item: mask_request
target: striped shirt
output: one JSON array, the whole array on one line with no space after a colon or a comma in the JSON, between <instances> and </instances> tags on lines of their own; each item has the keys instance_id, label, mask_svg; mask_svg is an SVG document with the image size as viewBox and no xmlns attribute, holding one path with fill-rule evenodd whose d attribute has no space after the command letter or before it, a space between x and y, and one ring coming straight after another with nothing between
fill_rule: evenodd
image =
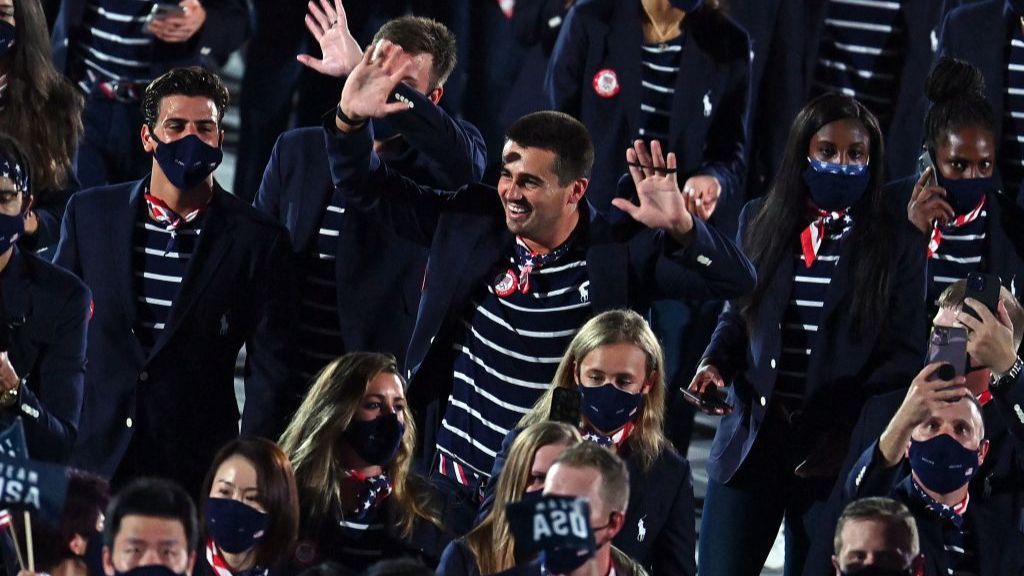
<instances>
[{"instance_id":1,"label":"striped shirt","mask_svg":"<svg viewBox=\"0 0 1024 576\"><path fill-rule=\"evenodd\" d=\"M306 380L312 379L324 366L344 353L344 345L340 332L336 274L336 259L338 239L345 211L343 195L336 188L324 211L323 217L310 253L303 261L303 284L301 296L300 326L298 339L299 359L299 373Z\"/></svg>"},{"instance_id":2,"label":"striped shirt","mask_svg":"<svg viewBox=\"0 0 1024 576\"><path fill-rule=\"evenodd\" d=\"M146 83L151 80L150 68L153 58L154 36L146 31L147 20L154 5L153 0L88 0L81 29L87 31L77 47L76 56L84 62L87 73L100 81L123 81L137 83ZM81 88L88 90L90 85L87 79L79 79Z\"/></svg>"},{"instance_id":3,"label":"striped shirt","mask_svg":"<svg viewBox=\"0 0 1024 576\"><path fill-rule=\"evenodd\" d=\"M1003 119L1002 144L999 151L999 167L1003 182L1003 190L1010 198L1017 199L1021 184L1024 179L1024 36L1018 19L1011 19L1010 44L1008 48L1006 76L1004 84Z\"/></svg>"},{"instance_id":4,"label":"striped shirt","mask_svg":"<svg viewBox=\"0 0 1024 576\"><path fill-rule=\"evenodd\" d=\"M836 92L857 98L878 117L881 126L889 126L898 93L906 33L901 0L828 0L823 30L821 35L812 91L812 96L830 92Z\"/></svg>"},{"instance_id":5,"label":"striped shirt","mask_svg":"<svg viewBox=\"0 0 1024 576\"><path fill-rule=\"evenodd\" d=\"M681 35L668 43L654 44L643 44L642 49L642 66L641 83L642 87L639 122L637 137L646 140L659 140L663 146L668 145L670 130L670 121L676 83L685 35Z\"/></svg>"},{"instance_id":6,"label":"striped shirt","mask_svg":"<svg viewBox=\"0 0 1024 576\"><path fill-rule=\"evenodd\" d=\"M453 341L453 381L447 409L438 434L439 471L465 486L488 477L495 457L505 436L548 388L567 345L581 325L590 317L589 283L583 242L574 242L573 246L560 258L529 273L530 291L525 294L516 289L504 297L499 296L495 287L506 274L502 272L495 281L480 290L461 320L461 327ZM519 273L520 263L510 255L501 268Z\"/></svg>"},{"instance_id":7,"label":"striped shirt","mask_svg":"<svg viewBox=\"0 0 1024 576\"><path fill-rule=\"evenodd\" d=\"M157 221L151 217L143 201L141 217L136 223L133 245L133 276L136 299L135 305L137 313L135 334L147 355L166 326L172 305L186 272L188 264L200 236L203 219L202 215L173 229L168 225Z\"/></svg>"},{"instance_id":8,"label":"striped shirt","mask_svg":"<svg viewBox=\"0 0 1024 576\"><path fill-rule=\"evenodd\" d=\"M847 218L826 231L816 256L810 268L806 267L804 254L798 241L796 248L794 274L789 301L783 313L781 339L782 347L774 395L787 405L797 406L802 403L805 390L808 365L819 328L826 294L839 260L842 245L851 228L851 220Z\"/></svg>"},{"instance_id":9,"label":"striped shirt","mask_svg":"<svg viewBox=\"0 0 1024 576\"><path fill-rule=\"evenodd\" d=\"M966 277L969 273L983 270L986 240L987 218L987 210L982 210L976 219L957 228L946 228L942 230L941 242L935 252L928 261L929 284L928 289L928 300L934 307L940 293L951 284Z\"/></svg>"}]
</instances>

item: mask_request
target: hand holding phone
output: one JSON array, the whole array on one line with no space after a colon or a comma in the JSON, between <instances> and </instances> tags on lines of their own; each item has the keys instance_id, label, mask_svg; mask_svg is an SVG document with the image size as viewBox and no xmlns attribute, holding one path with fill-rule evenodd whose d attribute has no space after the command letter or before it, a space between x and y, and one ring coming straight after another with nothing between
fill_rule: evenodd
<instances>
[{"instance_id":1,"label":"hand holding phone","mask_svg":"<svg viewBox=\"0 0 1024 576\"><path fill-rule=\"evenodd\" d=\"M706 414L715 415L722 415L730 413L734 408L726 400L723 390L725 383L716 366L709 363L701 363L692 381L687 389L681 388L685 399Z\"/></svg>"},{"instance_id":2,"label":"hand holding phone","mask_svg":"<svg viewBox=\"0 0 1024 576\"><path fill-rule=\"evenodd\" d=\"M965 297L973 298L986 306L992 314L998 317L998 306L1001 283L999 277L994 274L971 272L966 279L966 290ZM962 311L981 321L980 315L968 306L964 306Z\"/></svg>"},{"instance_id":3,"label":"hand holding phone","mask_svg":"<svg viewBox=\"0 0 1024 576\"><path fill-rule=\"evenodd\" d=\"M942 363L933 374L942 380L952 380L956 377L964 375L966 366L967 352L967 329L960 327L936 326L932 330L930 338L926 364Z\"/></svg>"},{"instance_id":4,"label":"hand holding phone","mask_svg":"<svg viewBox=\"0 0 1024 576\"><path fill-rule=\"evenodd\" d=\"M918 165L920 176L914 187L912 194L907 206L907 216L909 221L924 234L930 234L936 222L943 224L956 216L950 204L946 200L946 191L937 184L936 169L930 151L924 150L918 160Z\"/></svg>"}]
</instances>

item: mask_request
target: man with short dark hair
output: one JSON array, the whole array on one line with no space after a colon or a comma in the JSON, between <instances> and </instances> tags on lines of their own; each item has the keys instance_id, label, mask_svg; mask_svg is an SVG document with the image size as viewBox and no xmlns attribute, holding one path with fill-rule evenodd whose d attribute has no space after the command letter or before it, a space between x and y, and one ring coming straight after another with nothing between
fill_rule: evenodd
<instances>
[{"instance_id":1,"label":"man with short dark hair","mask_svg":"<svg viewBox=\"0 0 1024 576\"><path fill-rule=\"evenodd\" d=\"M82 421L72 460L74 465L114 478L115 485L140 474L173 478L195 493L217 448L239 434L239 414L234 392L234 365L241 346L247 344L244 410L241 415L241 432L276 438L300 395L288 363L295 306L289 244L285 231L256 210L221 189L211 175L223 156L221 120L228 101L226 88L214 74L199 68L175 69L150 83L144 98L146 122L141 128L142 147L153 156L151 175L135 182L81 191L69 202L55 261L82 278L94 293L94 307L87 356L89 361Z\"/></svg>"},{"instance_id":2,"label":"man with short dark hair","mask_svg":"<svg viewBox=\"0 0 1024 576\"><path fill-rule=\"evenodd\" d=\"M675 155L663 157L659 145L639 142L627 154L640 205L620 199L615 204L643 226L627 234L598 215L585 200L594 150L584 125L564 113L540 112L521 118L508 128L498 189L473 184L453 192L434 189L396 174L373 151L374 121L409 109L408 103L388 101L394 86L405 76L415 73L423 64L397 46L386 41L373 53L366 53L345 84L335 122L325 129L335 185L344 190L349 208L376 212L398 234L431 249L419 312L405 362L412 376L407 397L425 422L424 461L450 499L444 516L455 533L465 532L479 502L478 495L505 435L548 387L566 346L583 322L603 310L628 307L645 312L654 298L718 299L741 295L753 288L753 271L749 262L731 242L688 212L675 179Z\"/></svg>"},{"instance_id":3,"label":"man with short dark hair","mask_svg":"<svg viewBox=\"0 0 1024 576\"><path fill-rule=\"evenodd\" d=\"M125 575L146 567L161 566L174 575L191 575L194 567L199 536L197 514L192 500L182 488L169 481L153 478L140 478L130 483L114 497L107 510L104 529L103 568L106 576Z\"/></svg>"},{"instance_id":4,"label":"man with short dark hair","mask_svg":"<svg viewBox=\"0 0 1024 576\"><path fill-rule=\"evenodd\" d=\"M401 363L414 325L428 250L393 233L374 214L348 209L342 191L333 185L322 128L296 128L281 135L270 158L254 205L286 227L302 271L303 295L298 336L298 371L308 381L329 361L351 350L391 352ZM386 22L376 37L394 42L424 61L417 74L404 77L393 93L414 105L406 111L375 122L375 149L391 168L419 182L441 188L455 188L481 179L486 155L482 138L476 128L464 121L452 119L438 104L444 92L444 83L455 65L455 37L441 23L425 18L406 16ZM311 9L310 26L324 53L324 60L304 59L308 66L324 74L339 76L349 73L363 54L346 28L344 15ZM326 1L323 10L334 10Z\"/></svg>"},{"instance_id":5,"label":"man with short dark hair","mask_svg":"<svg viewBox=\"0 0 1024 576\"><path fill-rule=\"evenodd\" d=\"M837 576L851 576L871 567L877 573L910 576L915 560L921 557L916 523L906 506L890 498L878 497L869 497L853 501L843 511L835 528L833 564Z\"/></svg>"}]
</instances>

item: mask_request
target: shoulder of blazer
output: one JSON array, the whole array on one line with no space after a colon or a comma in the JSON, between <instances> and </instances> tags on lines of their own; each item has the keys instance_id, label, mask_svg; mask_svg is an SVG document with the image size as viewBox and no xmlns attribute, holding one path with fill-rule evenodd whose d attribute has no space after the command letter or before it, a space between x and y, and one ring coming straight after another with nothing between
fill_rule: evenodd
<instances>
[{"instance_id":1,"label":"shoulder of blazer","mask_svg":"<svg viewBox=\"0 0 1024 576\"><path fill-rule=\"evenodd\" d=\"M690 478L690 466L688 461L673 448L669 447L662 450L651 466L650 470L645 473L641 469L639 458L631 454L626 460L631 476L631 482L642 482L649 478L656 478L660 482L668 482L663 487L669 485L676 485L681 481Z\"/></svg>"},{"instance_id":2,"label":"shoulder of blazer","mask_svg":"<svg viewBox=\"0 0 1024 576\"><path fill-rule=\"evenodd\" d=\"M32 284L38 286L43 294L61 299L78 297L83 298L87 297L89 291L86 285L74 274L29 252L21 252L19 256L24 259L26 271Z\"/></svg>"},{"instance_id":3,"label":"shoulder of blazer","mask_svg":"<svg viewBox=\"0 0 1024 576\"><path fill-rule=\"evenodd\" d=\"M577 17L583 18L608 24L612 21L612 16L621 0L581 0L575 4L572 9L576 11Z\"/></svg>"},{"instance_id":4,"label":"shoulder of blazer","mask_svg":"<svg viewBox=\"0 0 1024 576\"><path fill-rule=\"evenodd\" d=\"M232 194L222 190L216 192L218 201L228 218L233 220L235 224L250 225L256 233L273 235L284 234L285 230L277 221L248 203Z\"/></svg>"},{"instance_id":5,"label":"shoulder of blazer","mask_svg":"<svg viewBox=\"0 0 1024 576\"><path fill-rule=\"evenodd\" d=\"M694 42L716 62L726 62L739 60L746 64L750 59L750 51L748 35L744 29L720 10L704 7L687 16L690 26L686 27L691 33Z\"/></svg>"}]
</instances>

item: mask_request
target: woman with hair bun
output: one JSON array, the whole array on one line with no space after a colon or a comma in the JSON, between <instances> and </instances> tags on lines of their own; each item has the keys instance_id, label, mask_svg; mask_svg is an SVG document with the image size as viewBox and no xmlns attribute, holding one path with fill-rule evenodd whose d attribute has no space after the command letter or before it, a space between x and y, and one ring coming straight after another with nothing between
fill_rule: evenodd
<instances>
[{"instance_id":1,"label":"woman with hair bun","mask_svg":"<svg viewBox=\"0 0 1024 576\"><path fill-rule=\"evenodd\" d=\"M1023 275L1024 265L1003 229L1000 203L1007 200L1003 194L997 194L1000 188L996 167L998 156L994 113L985 96L985 83L981 71L969 62L943 57L927 77L925 92L931 103L925 122L925 140L918 175L888 184L886 192L906 207L907 217L925 239L928 259L928 304L934 309L937 296L949 285L973 272L989 272L998 275L1007 288Z\"/></svg>"}]
</instances>

